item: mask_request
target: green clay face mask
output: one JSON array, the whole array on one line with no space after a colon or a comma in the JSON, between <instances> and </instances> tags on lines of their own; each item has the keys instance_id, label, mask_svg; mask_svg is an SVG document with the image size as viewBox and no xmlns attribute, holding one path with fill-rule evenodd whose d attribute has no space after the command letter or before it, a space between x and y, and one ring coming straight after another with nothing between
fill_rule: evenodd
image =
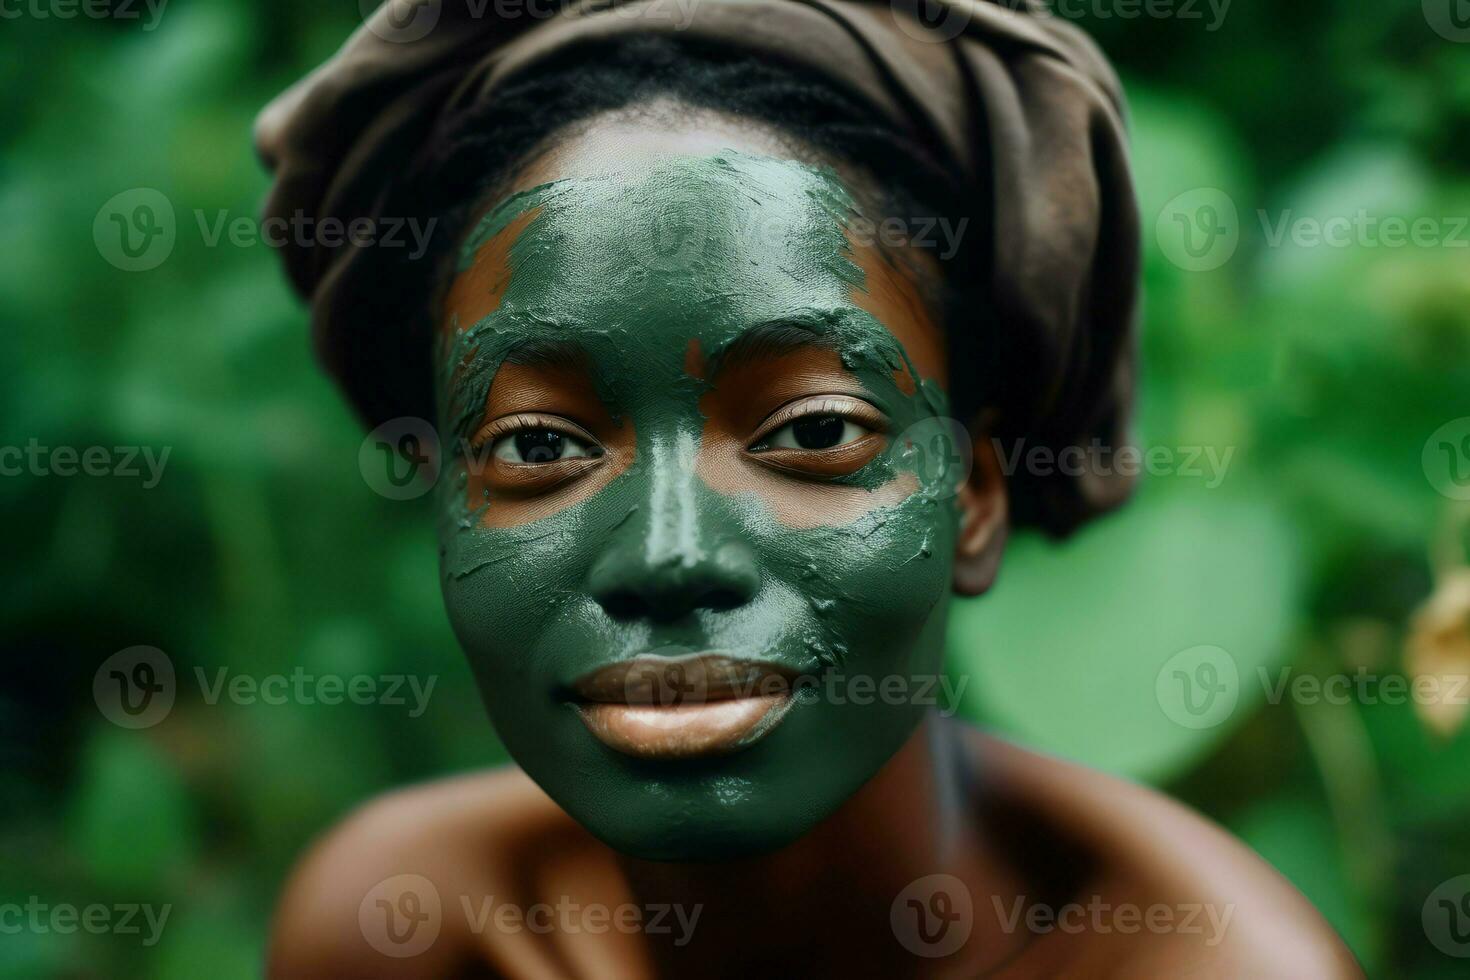
<instances>
[{"instance_id":1,"label":"green clay face mask","mask_svg":"<svg viewBox=\"0 0 1470 980\"><path fill-rule=\"evenodd\" d=\"M579 441L498 436L494 455L605 441L564 465L572 475L534 500L480 490L471 473L490 452L463 454L441 493L441 551L445 603L499 733L517 764L594 835L626 854L667 860L709 860L768 851L793 841L828 816L889 760L935 702L958 521L951 474L926 474L900 435L946 414L934 379L920 379L895 335L859 304L866 280L846 241L854 200L833 172L799 163L727 151L707 157L662 157L629 173L567 178L513 196L491 211L466 240L460 275L482 262L503 262L495 300L470 323L451 317L440 354L441 425L447 440L461 446L494 419L485 410L499 372L555 350L606 410L606 420L574 419ZM805 336L846 379L843 396L858 395L886 418L870 457L848 472L816 478L766 466L721 424L764 396L734 387L735 360L758 358L741 339L774 326L788 344ZM718 653L722 666L689 669L700 683L776 678L789 686L735 743L694 752L679 711L629 709L616 690L619 664L678 661ZM619 750L617 736L635 723L646 752ZM647 733L668 719L672 751ZM550 413L555 406L527 404L516 412ZM729 665L766 665L747 674Z\"/></svg>"}]
</instances>

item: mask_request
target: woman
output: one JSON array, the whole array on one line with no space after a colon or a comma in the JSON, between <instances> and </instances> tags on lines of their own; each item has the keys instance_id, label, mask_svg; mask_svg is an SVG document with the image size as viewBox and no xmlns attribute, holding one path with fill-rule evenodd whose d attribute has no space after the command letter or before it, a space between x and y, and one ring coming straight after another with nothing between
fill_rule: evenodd
<instances>
[{"instance_id":1,"label":"woman","mask_svg":"<svg viewBox=\"0 0 1470 980\"><path fill-rule=\"evenodd\" d=\"M1127 495L1118 479L1001 473L996 447L1018 440L1054 447L1120 440L1130 397L1138 241L1114 78L1085 39L1030 10L953 1L925 20L862 0L714 0L691 8L671 3L592 4L543 19L457 4L383 9L334 61L266 111L259 140L278 177L270 212L375 222L434 220L434 251L416 258L366 234L334 251L301 248L284 257L312 306L320 353L368 424L435 413L446 462L440 488L443 595L496 727L517 766L392 794L345 821L298 868L280 907L270 967L276 977L345 976L1178 976L1354 976L1352 958L1299 894L1226 834L1149 791L996 741L935 711L949 594L985 591L1012 523L1064 533Z\"/></svg>"}]
</instances>

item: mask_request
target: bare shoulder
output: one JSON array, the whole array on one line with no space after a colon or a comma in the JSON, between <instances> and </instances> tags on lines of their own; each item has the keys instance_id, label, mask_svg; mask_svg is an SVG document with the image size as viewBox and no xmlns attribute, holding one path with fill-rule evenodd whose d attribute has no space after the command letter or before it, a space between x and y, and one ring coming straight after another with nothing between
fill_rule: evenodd
<instances>
[{"instance_id":1,"label":"bare shoulder","mask_svg":"<svg viewBox=\"0 0 1470 980\"><path fill-rule=\"evenodd\" d=\"M1355 978L1364 975L1341 939L1303 895L1256 853L1218 825L1156 790L975 732L972 741L986 779L1010 805L1030 814L1094 859L1097 870L1091 885L1075 899L1088 908L1072 910L1075 922L1086 922L1087 941L1076 946L1106 959L1123 976L1173 975L1278 977Z\"/></svg>"},{"instance_id":2,"label":"bare shoulder","mask_svg":"<svg viewBox=\"0 0 1470 980\"><path fill-rule=\"evenodd\" d=\"M341 977L437 977L458 973L469 963L486 961L480 938L465 927L482 896L508 893L518 877L515 860L564 839L586 838L584 833L518 769L506 768L428 783L385 794L357 808L316 842L293 870L277 907L270 946L268 976L284 978Z\"/></svg>"}]
</instances>

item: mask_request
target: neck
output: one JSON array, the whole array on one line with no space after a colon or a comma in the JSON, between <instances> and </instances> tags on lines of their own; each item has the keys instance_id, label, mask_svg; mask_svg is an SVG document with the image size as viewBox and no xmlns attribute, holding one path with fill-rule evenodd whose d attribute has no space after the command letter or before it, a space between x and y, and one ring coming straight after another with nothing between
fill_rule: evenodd
<instances>
[{"instance_id":1,"label":"neck","mask_svg":"<svg viewBox=\"0 0 1470 980\"><path fill-rule=\"evenodd\" d=\"M758 962L771 963L809 951L809 937L818 933L828 938L825 947L852 961L854 971L871 975L875 964L897 963L896 972L912 972L915 959L898 940L890 921L890 909L896 897L918 879L943 872L966 883L975 905L975 939L984 940L992 959L1006 936L982 937L990 895L1003 893L1011 880L1002 863L988 851L979 824L973 766L955 728L931 714L886 765L833 815L793 844L767 855L716 864L681 864L621 858L627 881L643 901L681 905L690 913L697 908L701 917L690 941L680 949L650 941L657 955L671 967L689 962L728 964L733 974Z\"/></svg>"}]
</instances>

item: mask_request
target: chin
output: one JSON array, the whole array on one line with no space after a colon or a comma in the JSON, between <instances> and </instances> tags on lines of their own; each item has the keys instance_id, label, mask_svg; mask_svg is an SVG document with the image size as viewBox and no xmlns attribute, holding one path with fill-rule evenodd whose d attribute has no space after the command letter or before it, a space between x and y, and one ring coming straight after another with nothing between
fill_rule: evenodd
<instances>
[{"instance_id":1,"label":"chin","mask_svg":"<svg viewBox=\"0 0 1470 980\"><path fill-rule=\"evenodd\" d=\"M754 793L740 798L752 788L713 778L708 786L670 791L668 783L652 783L634 790L635 798L619 806L565 807L588 831L617 852L637 859L674 863L717 863L758 857L776 852L801 839L840 805L841 801L802 800L798 813L791 813L789 805L775 812Z\"/></svg>"}]
</instances>

